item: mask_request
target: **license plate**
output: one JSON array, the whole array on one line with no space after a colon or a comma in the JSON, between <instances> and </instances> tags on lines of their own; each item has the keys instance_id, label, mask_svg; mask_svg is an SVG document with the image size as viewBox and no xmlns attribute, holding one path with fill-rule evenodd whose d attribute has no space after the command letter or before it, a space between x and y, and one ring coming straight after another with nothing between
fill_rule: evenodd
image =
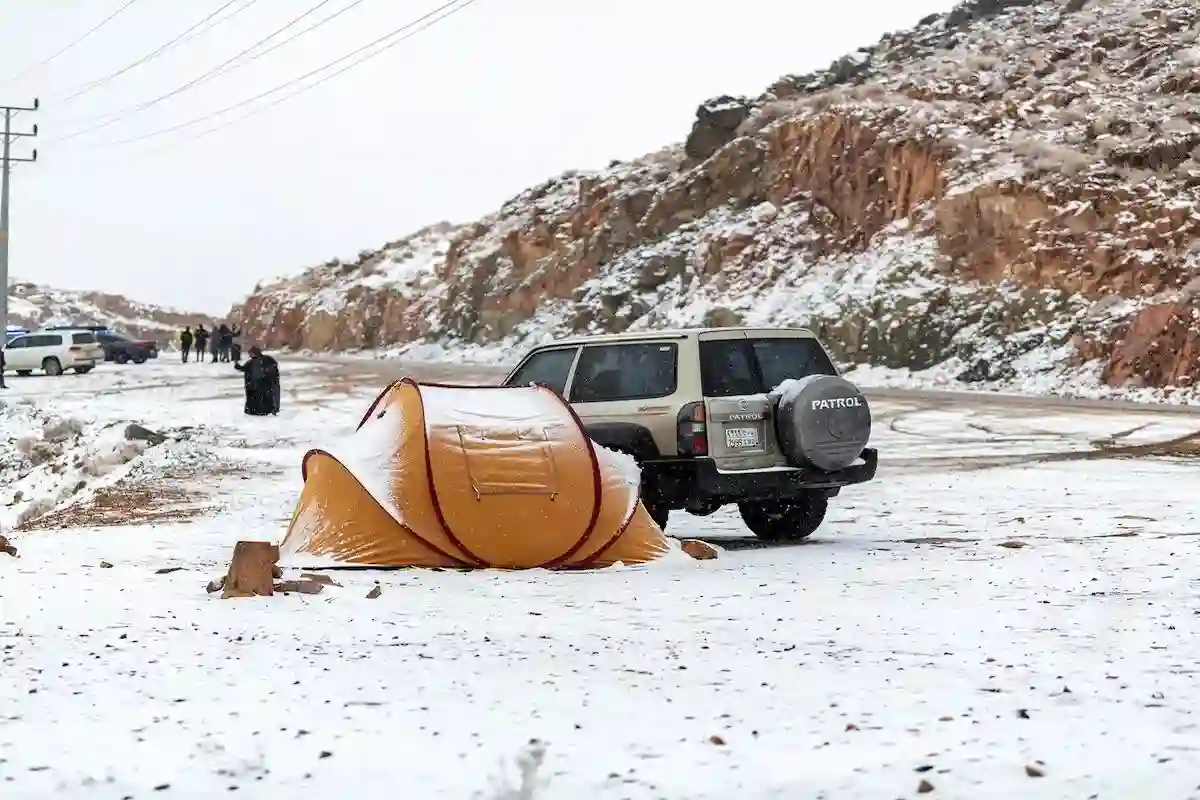
<instances>
[{"instance_id":1,"label":"license plate","mask_svg":"<svg viewBox=\"0 0 1200 800\"><path fill-rule=\"evenodd\" d=\"M758 429L752 427L750 428L727 428L725 432L725 441L727 449L745 449L758 447L760 443Z\"/></svg>"}]
</instances>

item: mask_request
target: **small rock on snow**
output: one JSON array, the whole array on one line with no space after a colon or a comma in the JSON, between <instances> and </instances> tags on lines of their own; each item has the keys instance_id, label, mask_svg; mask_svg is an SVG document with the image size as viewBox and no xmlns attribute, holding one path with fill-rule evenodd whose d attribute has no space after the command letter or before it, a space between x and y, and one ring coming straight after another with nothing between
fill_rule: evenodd
<instances>
[{"instance_id":1,"label":"small rock on snow","mask_svg":"<svg viewBox=\"0 0 1200 800\"><path fill-rule=\"evenodd\" d=\"M135 423L126 426L124 433L125 438L132 441L145 441L153 445L163 444L167 440L165 436Z\"/></svg>"}]
</instances>

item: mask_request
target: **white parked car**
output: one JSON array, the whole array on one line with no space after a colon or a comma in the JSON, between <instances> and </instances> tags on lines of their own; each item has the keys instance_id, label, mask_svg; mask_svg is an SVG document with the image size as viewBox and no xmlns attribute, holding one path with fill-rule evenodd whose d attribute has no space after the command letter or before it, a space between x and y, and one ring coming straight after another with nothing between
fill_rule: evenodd
<instances>
[{"instance_id":1,"label":"white parked car","mask_svg":"<svg viewBox=\"0 0 1200 800\"><path fill-rule=\"evenodd\" d=\"M36 331L16 336L8 341L4 348L6 370L13 371L20 375L29 375L38 370L50 376L57 376L69 369L81 374L91 371L96 364L104 361L104 351L91 330L74 330Z\"/></svg>"}]
</instances>

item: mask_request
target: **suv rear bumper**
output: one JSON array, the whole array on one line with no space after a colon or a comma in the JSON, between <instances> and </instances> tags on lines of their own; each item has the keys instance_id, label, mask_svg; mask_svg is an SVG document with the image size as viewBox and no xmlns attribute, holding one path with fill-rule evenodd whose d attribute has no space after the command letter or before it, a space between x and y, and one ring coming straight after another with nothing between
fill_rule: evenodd
<instances>
[{"instance_id":1,"label":"suv rear bumper","mask_svg":"<svg viewBox=\"0 0 1200 800\"><path fill-rule=\"evenodd\" d=\"M663 497L672 507L681 508L694 504L724 504L747 501L787 499L812 490L837 490L844 486L867 482L875 478L878 462L878 451L874 447L863 450L861 463L833 472L801 468L791 469L749 470L742 472L719 472L713 459L703 458L674 461L650 462L642 465L657 474L654 481Z\"/></svg>"}]
</instances>

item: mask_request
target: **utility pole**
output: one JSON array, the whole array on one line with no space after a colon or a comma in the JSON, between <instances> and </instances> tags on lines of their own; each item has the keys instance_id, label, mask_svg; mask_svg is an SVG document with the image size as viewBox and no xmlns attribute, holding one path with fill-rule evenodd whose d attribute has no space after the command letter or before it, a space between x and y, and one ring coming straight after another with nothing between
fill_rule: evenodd
<instances>
[{"instance_id":1,"label":"utility pole","mask_svg":"<svg viewBox=\"0 0 1200 800\"><path fill-rule=\"evenodd\" d=\"M9 206L11 164L19 162L35 162L37 158L37 150L33 149L31 158L16 158L11 155L11 145L14 139L24 137L37 137L37 125L32 125L32 132L13 132L12 127L12 120L15 114L25 111L32 112L37 111L40 103L35 97L32 106L0 106L4 116L2 152L0 156L0 294L4 298L0 304L0 325L7 331L8 318Z\"/></svg>"}]
</instances>

